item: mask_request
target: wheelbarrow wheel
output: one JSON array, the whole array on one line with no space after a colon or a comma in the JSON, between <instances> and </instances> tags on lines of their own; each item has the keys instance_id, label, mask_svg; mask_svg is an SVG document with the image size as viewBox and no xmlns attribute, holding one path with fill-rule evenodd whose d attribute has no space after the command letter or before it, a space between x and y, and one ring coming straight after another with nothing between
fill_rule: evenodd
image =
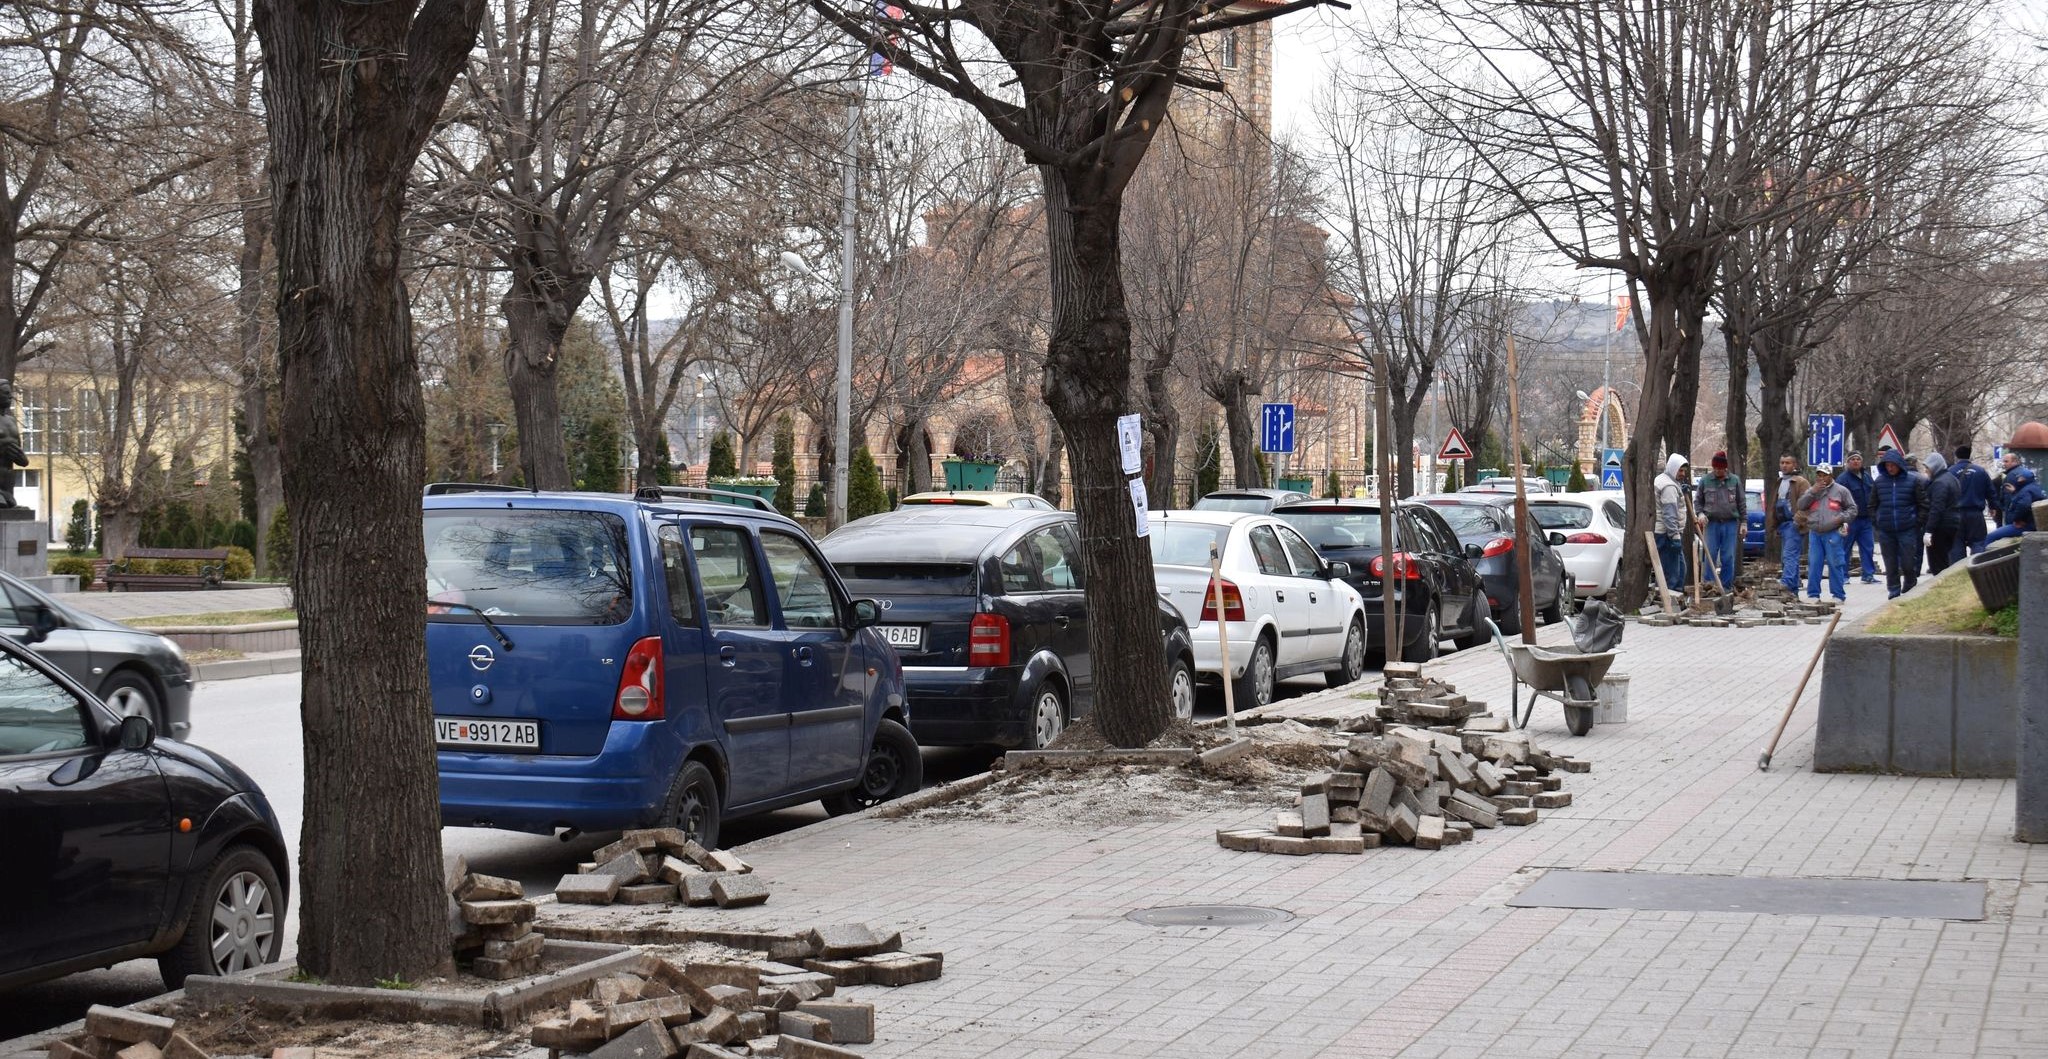
<instances>
[{"instance_id":1,"label":"wheelbarrow wheel","mask_svg":"<svg viewBox=\"0 0 2048 1059\"><path fill-rule=\"evenodd\" d=\"M1589 680L1582 673L1567 673L1566 680L1568 693L1573 701L1587 703L1588 705L1567 705L1565 711L1568 728L1573 736L1584 736L1592 729L1594 722L1594 694Z\"/></svg>"}]
</instances>

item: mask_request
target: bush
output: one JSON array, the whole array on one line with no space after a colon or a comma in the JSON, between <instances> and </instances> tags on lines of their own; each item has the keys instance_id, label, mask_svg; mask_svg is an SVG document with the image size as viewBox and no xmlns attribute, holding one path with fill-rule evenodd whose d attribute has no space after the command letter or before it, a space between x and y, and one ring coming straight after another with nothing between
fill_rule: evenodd
<instances>
[{"instance_id":1,"label":"bush","mask_svg":"<svg viewBox=\"0 0 2048 1059\"><path fill-rule=\"evenodd\" d=\"M293 563L293 538L286 506L279 504L265 540L268 564L267 574L273 578L290 579Z\"/></svg>"},{"instance_id":2,"label":"bush","mask_svg":"<svg viewBox=\"0 0 2048 1059\"><path fill-rule=\"evenodd\" d=\"M1325 484L1325 498L1338 498L1342 496L1343 488L1341 478L1336 470L1332 469L1327 472Z\"/></svg>"},{"instance_id":3,"label":"bush","mask_svg":"<svg viewBox=\"0 0 2048 1059\"><path fill-rule=\"evenodd\" d=\"M224 564L224 579L231 581L246 581L254 576L255 565L253 553L248 549L238 546L228 546L229 555Z\"/></svg>"},{"instance_id":4,"label":"bush","mask_svg":"<svg viewBox=\"0 0 2048 1059\"><path fill-rule=\"evenodd\" d=\"M778 419L773 441L773 461L774 475L777 485L774 503L778 511L787 516L795 516L797 507L796 486L797 475L793 419L786 414Z\"/></svg>"},{"instance_id":5,"label":"bush","mask_svg":"<svg viewBox=\"0 0 2048 1059\"><path fill-rule=\"evenodd\" d=\"M806 498L803 509L803 515L807 518L825 518L828 513L828 501L825 486L821 483L814 483Z\"/></svg>"},{"instance_id":6,"label":"bush","mask_svg":"<svg viewBox=\"0 0 2048 1059\"><path fill-rule=\"evenodd\" d=\"M707 462L707 479L735 477L739 474L733 440L730 434L720 430L712 439Z\"/></svg>"},{"instance_id":7,"label":"bush","mask_svg":"<svg viewBox=\"0 0 2048 1059\"><path fill-rule=\"evenodd\" d=\"M1590 487L1588 481L1578 463L1574 460L1566 487L1567 492L1575 493L1588 491Z\"/></svg>"},{"instance_id":8,"label":"bush","mask_svg":"<svg viewBox=\"0 0 2048 1059\"><path fill-rule=\"evenodd\" d=\"M92 546L92 532L88 502L82 498L74 501L64 536L68 549L74 554L83 553Z\"/></svg>"},{"instance_id":9,"label":"bush","mask_svg":"<svg viewBox=\"0 0 2048 1059\"><path fill-rule=\"evenodd\" d=\"M64 557L52 559L49 566L50 573L54 575L77 575L81 591L88 588L93 584L94 559L80 557Z\"/></svg>"},{"instance_id":10,"label":"bush","mask_svg":"<svg viewBox=\"0 0 2048 1059\"><path fill-rule=\"evenodd\" d=\"M846 517L850 521L890 510L887 495L883 487L878 468L870 451L863 445L854 454L850 469Z\"/></svg>"},{"instance_id":11,"label":"bush","mask_svg":"<svg viewBox=\"0 0 2048 1059\"><path fill-rule=\"evenodd\" d=\"M255 525L250 521L238 519L228 526L224 543L231 547L244 549L252 553L257 545Z\"/></svg>"}]
</instances>

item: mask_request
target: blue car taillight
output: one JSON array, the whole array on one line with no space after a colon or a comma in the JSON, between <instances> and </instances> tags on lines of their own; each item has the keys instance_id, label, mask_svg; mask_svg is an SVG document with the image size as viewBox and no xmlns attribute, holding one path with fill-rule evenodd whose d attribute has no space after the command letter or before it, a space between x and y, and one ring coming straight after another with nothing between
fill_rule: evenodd
<instances>
[{"instance_id":1,"label":"blue car taillight","mask_svg":"<svg viewBox=\"0 0 2048 1059\"><path fill-rule=\"evenodd\" d=\"M665 715L665 703L663 691L662 640L657 635L638 640L628 652L615 698L613 720L661 720Z\"/></svg>"}]
</instances>

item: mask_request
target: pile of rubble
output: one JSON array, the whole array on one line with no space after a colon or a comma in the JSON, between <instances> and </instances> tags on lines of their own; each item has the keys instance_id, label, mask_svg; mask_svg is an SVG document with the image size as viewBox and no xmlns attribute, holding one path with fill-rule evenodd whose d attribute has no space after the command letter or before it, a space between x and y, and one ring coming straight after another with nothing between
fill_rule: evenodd
<instances>
[{"instance_id":1,"label":"pile of rubble","mask_svg":"<svg viewBox=\"0 0 2048 1059\"><path fill-rule=\"evenodd\" d=\"M1657 604L1647 605L1637 621L1648 627L1683 626L1713 628L1743 628L1827 623L1839 605L1831 599L1807 600L1784 588L1780 582L1772 581L1738 595L1737 606L1722 613L1716 609L1717 594L1709 589L1704 606L1689 606L1674 614L1666 612Z\"/></svg>"},{"instance_id":2,"label":"pile of rubble","mask_svg":"<svg viewBox=\"0 0 2048 1059\"><path fill-rule=\"evenodd\" d=\"M903 985L936 979L942 970L943 955L903 953L900 933L880 933L862 924L815 928L785 951L807 953L800 966L772 959L753 962L691 962L680 966L655 956L643 957L636 974L621 974L596 981L588 998L571 1002L565 1014L533 1025L531 1044L550 1049L550 1059L569 1053L586 1054L592 1059L733 1059L771 1054L779 1059L843 1059L858 1055L837 1045L871 1043L876 1037L873 1005L833 998L836 988L858 984Z\"/></svg>"},{"instance_id":3,"label":"pile of rubble","mask_svg":"<svg viewBox=\"0 0 2048 1059\"><path fill-rule=\"evenodd\" d=\"M577 873L563 876L554 892L559 902L575 904L676 904L729 908L759 905L769 900L769 889L746 862L729 852L706 849L675 828L627 831L620 839L593 852L592 861L579 865Z\"/></svg>"},{"instance_id":4,"label":"pile of rubble","mask_svg":"<svg viewBox=\"0 0 2048 1059\"><path fill-rule=\"evenodd\" d=\"M453 855L444 860L444 877L447 882L450 929L456 958L468 962L472 973L487 980L504 981L538 974L546 938L532 926L537 912L535 903L525 899L522 885L515 881L468 871L463 857Z\"/></svg>"},{"instance_id":5,"label":"pile of rubble","mask_svg":"<svg viewBox=\"0 0 2048 1059\"><path fill-rule=\"evenodd\" d=\"M177 1029L173 1019L121 1008L94 1005L87 1011L84 1034L50 1044L47 1051L48 1059L210 1059L210 1055Z\"/></svg>"},{"instance_id":6,"label":"pile of rubble","mask_svg":"<svg viewBox=\"0 0 2048 1059\"><path fill-rule=\"evenodd\" d=\"M1485 704L1468 700L1445 682L1423 678L1417 665L1389 663L1375 716L1351 721L1344 729L1355 734L1338 756L1339 770L1307 778L1295 809L1280 811L1271 829L1248 828L1218 831L1218 843L1226 849L1286 854L1360 853L1390 842L1434 850L1473 839L1478 829L1534 824L1541 810L1569 806L1572 795L1562 789L1563 773L1589 773L1590 763L1536 749L1526 732L1512 731L1506 720L1484 713Z\"/></svg>"}]
</instances>

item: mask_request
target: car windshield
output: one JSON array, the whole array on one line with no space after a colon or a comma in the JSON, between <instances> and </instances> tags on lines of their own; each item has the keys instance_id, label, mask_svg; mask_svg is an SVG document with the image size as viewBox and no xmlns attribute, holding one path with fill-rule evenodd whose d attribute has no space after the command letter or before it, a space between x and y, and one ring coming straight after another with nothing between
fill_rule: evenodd
<instances>
[{"instance_id":1,"label":"car windshield","mask_svg":"<svg viewBox=\"0 0 2048 1059\"><path fill-rule=\"evenodd\" d=\"M1271 498L1260 496L1206 496L1196 501L1193 510L1264 513L1270 510L1274 502Z\"/></svg>"},{"instance_id":2,"label":"car windshield","mask_svg":"<svg viewBox=\"0 0 2048 1059\"><path fill-rule=\"evenodd\" d=\"M1149 538L1153 562L1160 565L1209 566L1211 545L1221 550L1227 538L1229 526L1192 522L1174 522L1161 520L1151 523Z\"/></svg>"},{"instance_id":3,"label":"car windshield","mask_svg":"<svg viewBox=\"0 0 2048 1059\"><path fill-rule=\"evenodd\" d=\"M975 566L967 563L919 562L845 562L833 564L848 588L855 596L924 595L944 596L975 594Z\"/></svg>"},{"instance_id":4,"label":"car windshield","mask_svg":"<svg viewBox=\"0 0 2048 1059\"><path fill-rule=\"evenodd\" d=\"M1592 510L1588 507L1572 503L1536 503L1530 505L1530 513L1535 522L1545 530L1560 530L1585 528L1591 525Z\"/></svg>"},{"instance_id":5,"label":"car windshield","mask_svg":"<svg viewBox=\"0 0 2048 1059\"><path fill-rule=\"evenodd\" d=\"M471 606L493 619L535 624L572 625L616 624L627 619L633 603L623 519L594 511L490 510L432 510L425 513L424 526L428 570L427 595L430 621L477 621Z\"/></svg>"},{"instance_id":6,"label":"car windshield","mask_svg":"<svg viewBox=\"0 0 2048 1059\"><path fill-rule=\"evenodd\" d=\"M1346 507L1339 509L1309 510L1290 510L1278 512L1278 516L1301 533L1319 549L1379 548L1380 544L1380 513L1377 508L1361 507Z\"/></svg>"}]
</instances>

